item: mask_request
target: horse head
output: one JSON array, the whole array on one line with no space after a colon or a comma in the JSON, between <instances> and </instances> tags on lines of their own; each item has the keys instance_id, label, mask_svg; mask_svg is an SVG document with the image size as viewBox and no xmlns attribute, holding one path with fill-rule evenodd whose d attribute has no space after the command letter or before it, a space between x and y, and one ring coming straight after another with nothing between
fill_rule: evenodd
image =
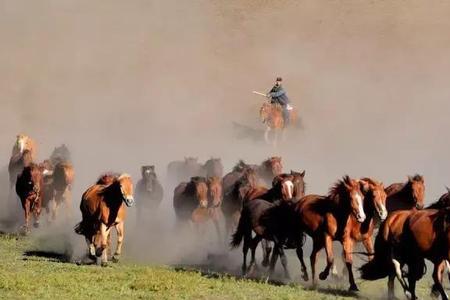
<instances>
[{"instance_id":1,"label":"horse head","mask_svg":"<svg viewBox=\"0 0 450 300\"><path fill-rule=\"evenodd\" d=\"M273 176L276 176L281 174L283 169L282 160L282 158L277 156L273 156L275 157L271 157L264 162L263 161L263 166L269 171L271 172Z\"/></svg>"},{"instance_id":2,"label":"horse head","mask_svg":"<svg viewBox=\"0 0 450 300\"><path fill-rule=\"evenodd\" d=\"M146 191L148 192L152 192L153 190L154 185L157 178L155 171L155 168L156 167L147 165L148 166L142 166L141 169L142 178L144 182Z\"/></svg>"},{"instance_id":3,"label":"horse head","mask_svg":"<svg viewBox=\"0 0 450 300\"><path fill-rule=\"evenodd\" d=\"M223 167L222 162L220 158L211 158L206 162L204 167L206 170L207 176L215 176L222 177L223 173Z\"/></svg>"},{"instance_id":4,"label":"horse head","mask_svg":"<svg viewBox=\"0 0 450 300\"><path fill-rule=\"evenodd\" d=\"M370 178L364 178L359 180L360 188L364 195L364 201L370 211L376 211L381 221L384 221L387 217L388 213L386 207L386 201L387 195L384 188L383 183L378 182Z\"/></svg>"},{"instance_id":5,"label":"horse head","mask_svg":"<svg viewBox=\"0 0 450 300\"><path fill-rule=\"evenodd\" d=\"M417 209L421 209L424 207L425 189L424 178L420 175L416 175L412 177L410 176L408 177L408 181L407 185L410 186L412 194L412 198Z\"/></svg>"},{"instance_id":6,"label":"horse head","mask_svg":"<svg viewBox=\"0 0 450 300\"><path fill-rule=\"evenodd\" d=\"M347 174L342 180L341 184L344 188L344 201L346 200L349 202L346 204L350 206L351 212L359 223L363 223L366 219L366 215L364 211L364 197L361 191L359 182L353 179L352 180Z\"/></svg>"},{"instance_id":7,"label":"horse head","mask_svg":"<svg viewBox=\"0 0 450 300\"><path fill-rule=\"evenodd\" d=\"M116 181L119 185L122 198L122 199L127 206L130 207L134 204L133 189L133 185L132 180L130 175L124 173L117 177Z\"/></svg>"},{"instance_id":8,"label":"horse head","mask_svg":"<svg viewBox=\"0 0 450 300\"><path fill-rule=\"evenodd\" d=\"M294 186L293 197L296 201L300 200L301 198L305 196L305 187L306 185L304 181L304 177L306 173L306 171L301 172L297 172L292 170L290 174L293 176L292 182Z\"/></svg>"},{"instance_id":9,"label":"horse head","mask_svg":"<svg viewBox=\"0 0 450 300\"><path fill-rule=\"evenodd\" d=\"M18 134L16 137L16 141L15 145L21 154L23 153L26 148L27 143L29 138L27 135L23 134Z\"/></svg>"},{"instance_id":10,"label":"horse head","mask_svg":"<svg viewBox=\"0 0 450 300\"><path fill-rule=\"evenodd\" d=\"M198 201L198 206L201 208L207 208L208 206L208 186L205 178L203 177L193 177L192 176L190 185L191 184L193 185L194 191L196 198Z\"/></svg>"}]
</instances>

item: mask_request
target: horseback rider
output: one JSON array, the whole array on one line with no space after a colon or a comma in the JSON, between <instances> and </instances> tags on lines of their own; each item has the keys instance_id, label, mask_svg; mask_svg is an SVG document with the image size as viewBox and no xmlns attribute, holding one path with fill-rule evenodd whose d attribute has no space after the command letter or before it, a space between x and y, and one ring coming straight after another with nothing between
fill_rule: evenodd
<instances>
[{"instance_id":1,"label":"horseback rider","mask_svg":"<svg viewBox=\"0 0 450 300\"><path fill-rule=\"evenodd\" d=\"M282 108L283 117L285 126L289 125L289 110L292 109L290 105L290 101L285 91L282 86L282 78L277 76L275 84L270 91L266 96L271 99L271 104L279 104Z\"/></svg>"}]
</instances>

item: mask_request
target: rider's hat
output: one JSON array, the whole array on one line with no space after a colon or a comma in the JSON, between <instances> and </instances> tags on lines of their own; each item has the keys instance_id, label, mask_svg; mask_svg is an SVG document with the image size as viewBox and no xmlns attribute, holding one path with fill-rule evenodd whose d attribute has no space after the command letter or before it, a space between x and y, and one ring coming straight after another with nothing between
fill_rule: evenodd
<instances>
[{"instance_id":1,"label":"rider's hat","mask_svg":"<svg viewBox=\"0 0 450 300\"><path fill-rule=\"evenodd\" d=\"M276 81L281 82L282 81L282 77L278 77L277 76Z\"/></svg>"}]
</instances>

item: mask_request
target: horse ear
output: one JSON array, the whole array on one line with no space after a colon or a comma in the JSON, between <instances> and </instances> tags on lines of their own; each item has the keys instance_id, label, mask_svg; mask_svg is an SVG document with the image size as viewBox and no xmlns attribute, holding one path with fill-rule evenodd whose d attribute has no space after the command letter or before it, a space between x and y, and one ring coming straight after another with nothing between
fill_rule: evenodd
<instances>
[{"instance_id":1,"label":"horse ear","mask_svg":"<svg viewBox=\"0 0 450 300\"><path fill-rule=\"evenodd\" d=\"M412 176L408 176L408 181L411 182L413 181L413 177Z\"/></svg>"},{"instance_id":2,"label":"horse ear","mask_svg":"<svg viewBox=\"0 0 450 300\"><path fill-rule=\"evenodd\" d=\"M448 193L450 193L450 189L447 185L446 188L446 189Z\"/></svg>"},{"instance_id":3,"label":"horse ear","mask_svg":"<svg viewBox=\"0 0 450 300\"><path fill-rule=\"evenodd\" d=\"M305 170L299 174L301 175L299 176L304 177L306 173L306 170Z\"/></svg>"}]
</instances>

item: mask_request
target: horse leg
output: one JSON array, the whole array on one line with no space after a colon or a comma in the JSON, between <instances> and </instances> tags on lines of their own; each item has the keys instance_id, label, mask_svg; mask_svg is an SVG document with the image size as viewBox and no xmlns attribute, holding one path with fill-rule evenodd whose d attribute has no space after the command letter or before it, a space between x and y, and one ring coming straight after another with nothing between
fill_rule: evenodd
<instances>
[{"instance_id":1,"label":"horse leg","mask_svg":"<svg viewBox=\"0 0 450 300\"><path fill-rule=\"evenodd\" d=\"M272 249L270 241L264 239L261 241L263 253L263 257L262 266L267 267L269 264L270 255L272 251Z\"/></svg>"},{"instance_id":2,"label":"horse leg","mask_svg":"<svg viewBox=\"0 0 450 300\"><path fill-rule=\"evenodd\" d=\"M317 284L316 271L316 264L318 252L323 248L323 243L321 239L317 237L316 236L313 240L313 248L310 256L310 260L312 275L312 280L313 286L314 288Z\"/></svg>"},{"instance_id":3,"label":"horse leg","mask_svg":"<svg viewBox=\"0 0 450 300\"><path fill-rule=\"evenodd\" d=\"M256 267L256 259L255 257L256 249L259 243L262 239L263 238L259 235L256 235L251 241L250 249L251 251L251 259L249 269L249 273L253 273ZM264 250L264 247L263 248Z\"/></svg>"},{"instance_id":4,"label":"horse leg","mask_svg":"<svg viewBox=\"0 0 450 300\"><path fill-rule=\"evenodd\" d=\"M325 240L325 248L327 259L327 265L323 272L322 271L319 275L319 279L321 280L325 280L328 277L330 270L334 263L333 245L332 242L333 242L331 236L327 234L326 233L324 238Z\"/></svg>"},{"instance_id":5,"label":"horse leg","mask_svg":"<svg viewBox=\"0 0 450 300\"><path fill-rule=\"evenodd\" d=\"M106 265L108 260L107 259L107 250L106 252L108 241L108 237L110 233L110 228L108 228L105 224L101 223L100 226L100 242L99 240L100 245L97 245L96 249L97 263L97 264ZM101 258L100 260L98 259Z\"/></svg>"},{"instance_id":6,"label":"horse leg","mask_svg":"<svg viewBox=\"0 0 450 300\"><path fill-rule=\"evenodd\" d=\"M268 145L269 143L270 145L269 134L271 130L270 126L267 126L264 134L265 141Z\"/></svg>"},{"instance_id":7,"label":"horse leg","mask_svg":"<svg viewBox=\"0 0 450 300\"><path fill-rule=\"evenodd\" d=\"M29 231L30 212L31 204L29 199L26 199L24 205L24 211L25 223L24 225L25 233L28 233Z\"/></svg>"},{"instance_id":8,"label":"horse leg","mask_svg":"<svg viewBox=\"0 0 450 300\"><path fill-rule=\"evenodd\" d=\"M389 276L388 283L388 299L391 300L396 299L395 294L394 283L395 277L395 273L391 273Z\"/></svg>"},{"instance_id":9,"label":"horse leg","mask_svg":"<svg viewBox=\"0 0 450 300\"><path fill-rule=\"evenodd\" d=\"M353 243L353 239L347 238L343 241L343 246L345 259L349 280L350 285L349 290L352 291L357 291L359 290L355 282L352 267L353 258L352 260Z\"/></svg>"},{"instance_id":10,"label":"horse leg","mask_svg":"<svg viewBox=\"0 0 450 300\"><path fill-rule=\"evenodd\" d=\"M243 260L242 271L242 275L245 276L247 275L247 256L248 252L251 242L251 235L250 237L246 234L244 235L243 252Z\"/></svg>"},{"instance_id":11,"label":"horse leg","mask_svg":"<svg viewBox=\"0 0 450 300\"><path fill-rule=\"evenodd\" d=\"M39 198L37 198L34 203L33 208L34 222L33 226L36 228L38 228L40 223L39 221L41 210L41 199Z\"/></svg>"},{"instance_id":12,"label":"horse leg","mask_svg":"<svg viewBox=\"0 0 450 300\"><path fill-rule=\"evenodd\" d=\"M392 261L394 268L395 272L395 276L400 283L404 291L408 298L409 289L408 285L404 279L403 276L400 262L396 259L392 259ZM393 287L393 282L392 285Z\"/></svg>"},{"instance_id":13,"label":"horse leg","mask_svg":"<svg viewBox=\"0 0 450 300\"><path fill-rule=\"evenodd\" d=\"M277 260L278 260L279 252L279 248L277 242L274 246L271 259L270 261L269 274L266 280L267 281L271 278L274 272Z\"/></svg>"},{"instance_id":14,"label":"horse leg","mask_svg":"<svg viewBox=\"0 0 450 300\"><path fill-rule=\"evenodd\" d=\"M113 261L114 262L118 262L121 255L123 242L124 236L124 222L120 222L116 225L115 226L117 234L117 245L116 250L112 259Z\"/></svg>"},{"instance_id":15,"label":"horse leg","mask_svg":"<svg viewBox=\"0 0 450 300\"><path fill-rule=\"evenodd\" d=\"M281 263L284 269L285 274L285 278L289 280L290 282L291 278L291 277L289 273L287 262L287 258L284 251L283 247L280 243L278 249L279 252Z\"/></svg>"},{"instance_id":16,"label":"horse leg","mask_svg":"<svg viewBox=\"0 0 450 300\"><path fill-rule=\"evenodd\" d=\"M88 250L88 257L92 259L95 259L96 255L95 246L92 240L92 236L91 239L85 238L87 244Z\"/></svg>"},{"instance_id":17,"label":"horse leg","mask_svg":"<svg viewBox=\"0 0 450 300\"><path fill-rule=\"evenodd\" d=\"M296 249L296 253L301 265L302 277L304 281L308 281L309 279L309 278L306 265L303 258L303 250L301 245L298 245Z\"/></svg>"},{"instance_id":18,"label":"horse leg","mask_svg":"<svg viewBox=\"0 0 450 300\"><path fill-rule=\"evenodd\" d=\"M70 187L69 187L65 189L63 201L65 205L66 215L68 219L72 219L73 214L72 205L72 196Z\"/></svg>"},{"instance_id":19,"label":"horse leg","mask_svg":"<svg viewBox=\"0 0 450 300\"><path fill-rule=\"evenodd\" d=\"M445 269L446 261L441 261L441 262L437 264L435 262L434 266L433 275L432 275L434 282L434 286L433 284L431 295L436 297L440 294L443 300L447 300L449 299L442 285L444 269Z\"/></svg>"}]
</instances>

